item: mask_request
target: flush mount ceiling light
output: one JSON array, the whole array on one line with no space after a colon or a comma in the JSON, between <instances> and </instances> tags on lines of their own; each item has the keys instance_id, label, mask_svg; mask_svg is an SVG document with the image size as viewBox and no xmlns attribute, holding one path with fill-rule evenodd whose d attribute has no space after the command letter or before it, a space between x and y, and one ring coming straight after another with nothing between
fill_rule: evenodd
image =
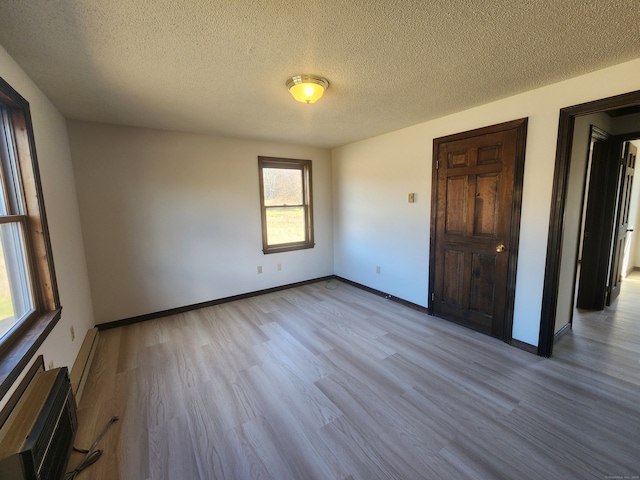
<instances>
[{"instance_id":1,"label":"flush mount ceiling light","mask_svg":"<svg viewBox=\"0 0 640 480\"><path fill-rule=\"evenodd\" d=\"M329 86L329 82L324 78L313 75L296 75L287 80L286 85L290 92L297 101L308 104L313 103L320 99L324 92Z\"/></svg>"}]
</instances>

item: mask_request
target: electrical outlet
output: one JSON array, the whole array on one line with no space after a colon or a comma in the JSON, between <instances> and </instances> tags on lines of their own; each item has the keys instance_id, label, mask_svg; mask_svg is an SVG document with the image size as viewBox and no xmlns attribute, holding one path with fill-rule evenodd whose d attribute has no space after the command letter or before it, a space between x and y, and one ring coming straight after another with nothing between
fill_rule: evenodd
<instances>
[{"instance_id":1,"label":"electrical outlet","mask_svg":"<svg viewBox=\"0 0 640 480\"><path fill-rule=\"evenodd\" d=\"M282 269L282 267L280 263L278 263L277 266L277 271L281 271Z\"/></svg>"},{"instance_id":2,"label":"electrical outlet","mask_svg":"<svg viewBox=\"0 0 640 480\"><path fill-rule=\"evenodd\" d=\"M54 363L52 359L49 363L48 367L49 369L50 370L55 368L54 365Z\"/></svg>"},{"instance_id":3,"label":"electrical outlet","mask_svg":"<svg viewBox=\"0 0 640 480\"><path fill-rule=\"evenodd\" d=\"M74 326L71 326L70 329L71 336L71 340L74 341L75 339L75 335Z\"/></svg>"},{"instance_id":4,"label":"electrical outlet","mask_svg":"<svg viewBox=\"0 0 640 480\"><path fill-rule=\"evenodd\" d=\"M257 272L258 274L262 274L262 266L258 266L257 268Z\"/></svg>"},{"instance_id":5,"label":"electrical outlet","mask_svg":"<svg viewBox=\"0 0 640 480\"><path fill-rule=\"evenodd\" d=\"M381 269L380 266L376 266L376 274L380 274L381 273Z\"/></svg>"}]
</instances>

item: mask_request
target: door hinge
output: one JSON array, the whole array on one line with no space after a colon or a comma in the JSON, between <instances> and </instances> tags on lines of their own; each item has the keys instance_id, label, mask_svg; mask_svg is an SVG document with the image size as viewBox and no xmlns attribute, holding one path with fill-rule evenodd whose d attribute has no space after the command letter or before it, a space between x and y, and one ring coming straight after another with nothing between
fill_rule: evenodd
<instances>
[{"instance_id":1,"label":"door hinge","mask_svg":"<svg viewBox=\"0 0 640 480\"><path fill-rule=\"evenodd\" d=\"M431 294L431 301L435 301L435 294L433 291Z\"/></svg>"},{"instance_id":2,"label":"door hinge","mask_svg":"<svg viewBox=\"0 0 640 480\"><path fill-rule=\"evenodd\" d=\"M440 169L439 168L439 160L436 160L436 170Z\"/></svg>"}]
</instances>

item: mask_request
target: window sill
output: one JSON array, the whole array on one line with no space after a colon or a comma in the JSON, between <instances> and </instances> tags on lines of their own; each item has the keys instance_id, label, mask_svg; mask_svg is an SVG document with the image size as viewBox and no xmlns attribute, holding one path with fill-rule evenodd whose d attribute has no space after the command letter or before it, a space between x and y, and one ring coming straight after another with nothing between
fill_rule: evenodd
<instances>
[{"instance_id":1,"label":"window sill","mask_svg":"<svg viewBox=\"0 0 640 480\"><path fill-rule=\"evenodd\" d=\"M37 318L26 330L21 337L0 353L0 399L2 399L9 390L20 374L27 366L33 356L55 326L61 317L61 307L55 310L44 314Z\"/></svg>"},{"instance_id":2,"label":"window sill","mask_svg":"<svg viewBox=\"0 0 640 480\"><path fill-rule=\"evenodd\" d=\"M297 244L293 245L289 244L280 246L272 246L263 248L263 253L265 254L280 253L284 252L291 251L306 249L310 249L315 247L315 243L306 243L302 244Z\"/></svg>"}]
</instances>

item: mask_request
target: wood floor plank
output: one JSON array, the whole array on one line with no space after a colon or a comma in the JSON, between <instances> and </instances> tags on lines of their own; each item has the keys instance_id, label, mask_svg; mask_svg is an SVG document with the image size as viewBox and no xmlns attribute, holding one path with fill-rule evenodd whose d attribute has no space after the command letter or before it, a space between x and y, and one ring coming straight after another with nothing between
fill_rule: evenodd
<instances>
[{"instance_id":1,"label":"wood floor plank","mask_svg":"<svg viewBox=\"0 0 640 480\"><path fill-rule=\"evenodd\" d=\"M253 445L260 453L263 461L271 471L275 478L307 478L311 479L334 478L341 476L340 472L336 473L333 468L337 463L329 449L322 442L319 435L319 428L336 417L332 412L323 412L323 406L314 402L320 392L305 392L303 401L297 387L283 383L275 382L264 367L257 366L244 371L254 390L265 402L261 406L265 421L260 423L260 429L253 431L254 435L259 435ZM273 470L274 466L268 464L272 458L262 450L268 446L277 450L277 460L285 460L293 476L289 477L285 471Z\"/></svg>"},{"instance_id":2,"label":"wood floor plank","mask_svg":"<svg viewBox=\"0 0 640 480\"><path fill-rule=\"evenodd\" d=\"M100 445L104 450L103 456L110 458L114 455L117 459L116 468L111 468L106 464L102 464L102 460L94 466L102 470L105 476L100 476L96 474L97 478L105 478L109 472L129 472L132 478L151 478L149 459L149 432L147 416L139 414L139 405L147 403L147 392L138 381L135 370L125 373L126 378L121 381L128 386L128 398L122 402L127 404L124 408L116 406L112 409L104 411L108 414L118 413L119 419L105 437L105 442L109 442L114 437L118 438L117 450L109 449L108 444Z\"/></svg>"},{"instance_id":3,"label":"wood floor plank","mask_svg":"<svg viewBox=\"0 0 640 480\"><path fill-rule=\"evenodd\" d=\"M315 355L329 350L333 347L316 333L327 326L322 320L322 316L314 314L307 309L303 310L298 309L287 301L283 299L280 310L276 312L271 313L266 316L269 321L262 324L275 322L284 329L310 352Z\"/></svg>"},{"instance_id":4,"label":"wood floor plank","mask_svg":"<svg viewBox=\"0 0 640 480\"><path fill-rule=\"evenodd\" d=\"M180 478L204 478L198 470L198 463L196 457L196 450L193 444L187 416L183 414L175 417L163 424L152 426L149 430L149 463L151 480L168 480Z\"/></svg>"},{"instance_id":5,"label":"wood floor plank","mask_svg":"<svg viewBox=\"0 0 640 480\"><path fill-rule=\"evenodd\" d=\"M280 365L266 361L263 365L253 367L244 371L247 381L261 398L269 399L261 404L261 409L264 415L267 410L278 416L279 409L285 411L287 417L294 416L300 424L310 429L318 429L334 420L342 414L339 408L323 395L314 383L302 379L288 371L279 369ZM277 388L277 394L273 390Z\"/></svg>"},{"instance_id":6,"label":"wood floor plank","mask_svg":"<svg viewBox=\"0 0 640 480\"><path fill-rule=\"evenodd\" d=\"M264 324L261 328L267 333L270 339L269 341L254 347L254 351L263 353L262 359L266 353L272 360L281 364L283 369L299 371L299 375L312 381L325 377L333 371L327 362L321 357L314 354L278 323L272 323Z\"/></svg>"},{"instance_id":7,"label":"wood floor plank","mask_svg":"<svg viewBox=\"0 0 640 480\"><path fill-rule=\"evenodd\" d=\"M79 480L232 479L405 480L466 478L493 479L587 479L640 476L640 372L638 361L640 357L640 272L624 282L617 303L601 312L576 312L574 327L556 343L552 359L543 359L476 332L424 314L336 280L317 283L102 332L78 413L80 429L75 444L89 447L113 414L121 417L102 440L103 458L80 474ZM83 456L74 453L69 465Z\"/></svg>"},{"instance_id":8,"label":"wood floor plank","mask_svg":"<svg viewBox=\"0 0 640 480\"><path fill-rule=\"evenodd\" d=\"M358 432L360 437L366 438L373 446L376 451L381 452L383 456L393 458L393 463L400 472L400 478L419 478L430 470L423 452L413 448L417 446L406 439L405 433L399 423L399 419L389 412L381 412L378 407L379 399L362 390L352 387L356 385L361 388L363 384L347 374L339 374L321 380L317 382L319 388L341 409L353 428ZM368 397L370 401L362 400L362 396Z\"/></svg>"},{"instance_id":9,"label":"wood floor plank","mask_svg":"<svg viewBox=\"0 0 640 480\"><path fill-rule=\"evenodd\" d=\"M339 460L351 474L354 479L362 480L373 479L391 479L410 478L406 475L420 475L402 461L398 461L385 449L376 448L377 438L370 439L369 435L363 435L348 418L344 416L322 428L321 435Z\"/></svg>"},{"instance_id":10,"label":"wood floor plank","mask_svg":"<svg viewBox=\"0 0 640 480\"><path fill-rule=\"evenodd\" d=\"M329 355L334 351L339 351L348 355L353 354L362 357L373 357L379 360L383 359L397 352L393 348L376 341L378 339L371 339L364 335L360 335L360 330L352 329L336 328L335 323L333 327L321 329L317 333L323 340L332 346L331 350L327 352L323 352L320 356L325 356Z\"/></svg>"},{"instance_id":11,"label":"wood floor plank","mask_svg":"<svg viewBox=\"0 0 640 480\"><path fill-rule=\"evenodd\" d=\"M269 480L274 480L281 478L286 480L296 478L297 466L291 464L281 453L272 438L271 428L262 416L244 424L235 431L235 440L241 444L239 451L243 457L237 467L238 476L227 477L230 479L241 478L257 478ZM247 472L242 472L243 466L248 463L251 467Z\"/></svg>"},{"instance_id":12,"label":"wood floor plank","mask_svg":"<svg viewBox=\"0 0 640 480\"><path fill-rule=\"evenodd\" d=\"M265 478L266 470L256 456L241 443L242 439L237 437L236 429L258 417L257 413L247 411L246 407L232 403L217 402L212 405L211 399L216 397L216 386L211 385L208 390L199 391L190 396L187 406L187 414L189 418L189 426L200 474L198 478L232 479L237 478ZM228 396L229 400L235 396Z\"/></svg>"}]
</instances>

